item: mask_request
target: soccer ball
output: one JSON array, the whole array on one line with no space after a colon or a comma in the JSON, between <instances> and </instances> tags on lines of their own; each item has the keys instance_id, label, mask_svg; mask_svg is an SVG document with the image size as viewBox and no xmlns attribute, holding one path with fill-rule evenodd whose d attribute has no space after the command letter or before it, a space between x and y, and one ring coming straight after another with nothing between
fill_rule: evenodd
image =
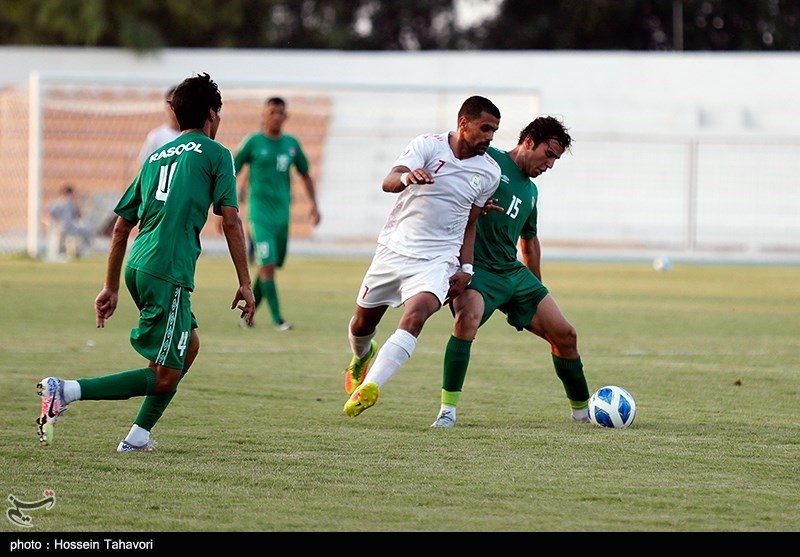
<instances>
[{"instance_id":1,"label":"soccer ball","mask_svg":"<svg viewBox=\"0 0 800 557\"><path fill-rule=\"evenodd\" d=\"M662 272L669 272L672 268L672 264L671 259L667 256L659 256L652 261L652 266L655 271Z\"/></svg>"},{"instance_id":2,"label":"soccer ball","mask_svg":"<svg viewBox=\"0 0 800 557\"><path fill-rule=\"evenodd\" d=\"M623 429L628 427L633 423L636 413L636 407L634 399L628 391L620 387L611 385L600 388L590 397L588 409L590 422L601 427Z\"/></svg>"}]
</instances>

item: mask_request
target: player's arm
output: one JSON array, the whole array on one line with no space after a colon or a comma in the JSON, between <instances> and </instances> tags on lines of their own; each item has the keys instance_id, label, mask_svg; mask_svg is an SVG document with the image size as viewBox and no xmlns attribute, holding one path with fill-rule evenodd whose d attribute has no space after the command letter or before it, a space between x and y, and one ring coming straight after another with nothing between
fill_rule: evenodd
<instances>
[{"instance_id":1,"label":"player's arm","mask_svg":"<svg viewBox=\"0 0 800 557\"><path fill-rule=\"evenodd\" d=\"M428 170L421 168L411 170L407 167L402 165L393 167L385 178L382 185L383 191L391 193L400 193L410 184L430 184L434 183L434 179Z\"/></svg>"},{"instance_id":2,"label":"player's arm","mask_svg":"<svg viewBox=\"0 0 800 557\"><path fill-rule=\"evenodd\" d=\"M135 224L118 215L113 229L105 279L104 287L95 299L96 324L97 328L103 328L105 321L113 315L117 306L122 264L127 250L128 239Z\"/></svg>"},{"instance_id":3,"label":"player's arm","mask_svg":"<svg viewBox=\"0 0 800 557\"><path fill-rule=\"evenodd\" d=\"M237 198L240 203L246 202L248 189L249 179L249 167L242 170L237 170L236 178L237 184Z\"/></svg>"},{"instance_id":4,"label":"player's arm","mask_svg":"<svg viewBox=\"0 0 800 557\"><path fill-rule=\"evenodd\" d=\"M542 280L541 271L541 250L538 236L534 236L528 239L524 238L520 238L520 249L523 262L540 281Z\"/></svg>"},{"instance_id":5,"label":"player's arm","mask_svg":"<svg viewBox=\"0 0 800 557\"><path fill-rule=\"evenodd\" d=\"M310 174L308 172L300 174L306 189L307 194L311 204L310 215L309 215L313 226L317 226L320 221L320 215L317 204L316 198L314 181Z\"/></svg>"},{"instance_id":6,"label":"player's arm","mask_svg":"<svg viewBox=\"0 0 800 557\"><path fill-rule=\"evenodd\" d=\"M461 248L459 258L461 265L461 269L450 278L450 288L448 292L448 299L453 299L463 292L472 279L473 273L474 248L476 235L477 224L477 220L483 211L483 207L473 205L469 215L468 221L465 230L464 239Z\"/></svg>"},{"instance_id":7,"label":"player's arm","mask_svg":"<svg viewBox=\"0 0 800 557\"><path fill-rule=\"evenodd\" d=\"M233 301L230 309L239 309L248 324L252 324L255 303L248 266L247 250L242 223L236 207L222 205L220 209L222 216L222 228L236 272L239 285ZM245 305L236 306L241 300Z\"/></svg>"}]
</instances>

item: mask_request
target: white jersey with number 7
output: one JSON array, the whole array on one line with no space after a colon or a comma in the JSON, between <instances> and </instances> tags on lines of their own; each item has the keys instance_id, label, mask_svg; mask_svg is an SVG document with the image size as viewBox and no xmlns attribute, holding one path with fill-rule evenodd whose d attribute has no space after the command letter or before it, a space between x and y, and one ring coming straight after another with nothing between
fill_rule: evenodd
<instances>
[{"instance_id":1,"label":"white jersey with number 7","mask_svg":"<svg viewBox=\"0 0 800 557\"><path fill-rule=\"evenodd\" d=\"M473 205L483 206L498 187L501 173L499 166L492 158L485 154L461 160L454 155L448 141L449 133L436 134L424 134L414 138L393 166L405 166L412 170L425 167L434 178L434 184L411 184L400 193L378 238L378 243L397 253L413 258L426 259L447 255L458 255L462 245L467 221Z\"/></svg>"}]
</instances>

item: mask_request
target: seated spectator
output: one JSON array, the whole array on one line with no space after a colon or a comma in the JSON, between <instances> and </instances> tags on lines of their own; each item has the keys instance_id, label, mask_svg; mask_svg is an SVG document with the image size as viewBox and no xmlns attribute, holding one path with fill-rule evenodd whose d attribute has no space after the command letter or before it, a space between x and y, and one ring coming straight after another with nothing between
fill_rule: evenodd
<instances>
[{"instance_id":1,"label":"seated spectator","mask_svg":"<svg viewBox=\"0 0 800 557\"><path fill-rule=\"evenodd\" d=\"M82 256L89 246L91 239L82 222L81 212L74 187L70 184L66 184L61 189L57 198L50 203L46 214L45 223L47 227L47 259L51 261L63 261Z\"/></svg>"}]
</instances>

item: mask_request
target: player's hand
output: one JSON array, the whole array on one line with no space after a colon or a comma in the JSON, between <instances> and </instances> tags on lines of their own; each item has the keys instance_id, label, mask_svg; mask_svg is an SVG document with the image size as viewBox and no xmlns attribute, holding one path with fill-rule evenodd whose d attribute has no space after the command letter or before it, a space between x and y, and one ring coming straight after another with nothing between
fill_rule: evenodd
<instances>
[{"instance_id":1,"label":"player's hand","mask_svg":"<svg viewBox=\"0 0 800 557\"><path fill-rule=\"evenodd\" d=\"M111 317L115 311L118 303L118 292L115 291L109 288L104 288L98 295L95 300L96 324L97 328L104 328L105 321Z\"/></svg>"},{"instance_id":2,"label":"player's hand","mask_svg":"<svg viewBox=\"0 0 800 557\"><path fill-rule=\"evenodd\" d=\"M309 217L312 226L316 227L319 223L321 219L321 216L316 206L312 206Z\"/></svg>"},{"instance_id":3,"label":"player's hand","mask_svg":"<svg viewBox=\"0 0 800 557\"><path fill-rule=\"evenodd\" d=\"M434 184L434 178L427 169L421 168L419 169L411 170L408 174L408 181L409 185L416 184Z\"/></svg>"},{"instance_id":4,"label":"player's hand","mask_svg":"<svg viewBox=\"0 0 800 557\"><path fill-rule=\"evenodd\" d=\"M463 292L472 279L472 275L471 274L460 271L449 278L450 285L445 302L448 303Z\"/></svg>"},{"instance_id":5,"label":"player's hand","mask_svg":"<svg viewBox=\"0 0 800 557\"><path fill-rule=\"evenodd\" d=\"M255 302L252 287L248 286L240 286L237 291L233 301L231 305L231 309L238 309L241 313L241 317L245 319L246 323L251 326L253 321L255 305ZM240 306L239 302L244 302Z\"/></svg>"},{"instance_id":6,"label":"player's hand","mask_svg":"<svg viewBox=\"0 0 800 557\"><path fill-rule=\"evenodd\" d=\"M487 200L487 201L482 208L481 213L483 215L489 214L487 213L492 210L498 211L502 211L506 210L504 208L497 205L496 204L498 200L497 198L491 198Z\"/></svg>"}]
</instances>

